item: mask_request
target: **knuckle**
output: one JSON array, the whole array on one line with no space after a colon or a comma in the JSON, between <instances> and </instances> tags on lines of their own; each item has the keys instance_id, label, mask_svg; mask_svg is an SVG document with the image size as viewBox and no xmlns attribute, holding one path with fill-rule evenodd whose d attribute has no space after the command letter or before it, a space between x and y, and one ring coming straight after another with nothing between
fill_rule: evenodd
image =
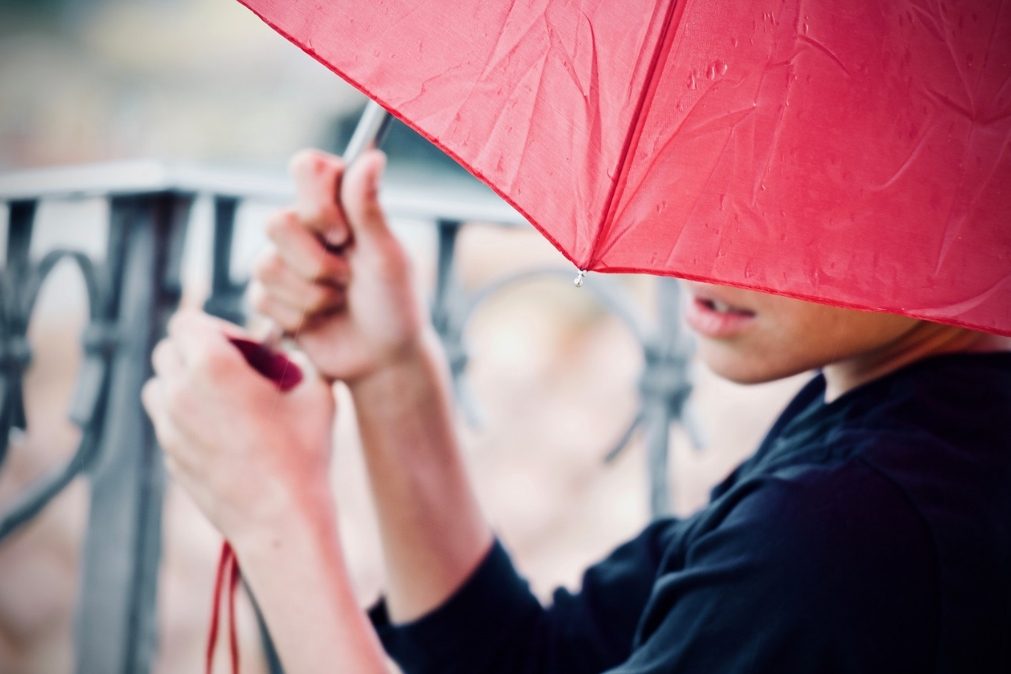
<instances>
[{"instance_id":1,"label":"knuckle","mask_svg":"<svg viewBox=\"0 0 1011 674\"><path fill-rule=\"evenodd\" d=\"M253 278L265 283L271 283L277 281L283 268L283 260L275 249L270 249L258 257L253 266L252 271Z\"/></svg>"},{"instance_id":2,"label":"knuckle","mask_svg":"<svg viewBox=\"0 0 1011 674\"><path fill-rule=\"evenodd\" d=\"M255 281L250 286L247 296L247 300L251 308L255 311L262 314L268 314L271 308L271 301L262 283Z\"/></svg>"},{"instance_id":3,"label":"knuckle","mask_svg":"<svg viewBox=\"0 0 1011 674\"><path fill-rule=\"evenodd\" d=\"M166 340L162 339L156 344L151 353L151 362L156 369L161 361L162 363L167 348L170 348Z\"/></svg>"},{"instance_id":4,"label":"knuckle","mask_svg":"<svg viewBox=\"0 0 1011 674\"><path fill-rule=\"evenodd\" d=\"M187 418L190 410L190 401L187 387L178 383L166 383L164 390L164 399L166 409L172 418L177 419Z\"/></svg>"},{"instance_id":5,"label":"knuckle","mask_svg":"<svg viewBox=\"0 0 1011 674\"><path fill-rule=\"evenodd\" d=\"M277 243L291 227L297 225L297 215L291 208L286 208L275 211L267 218L265 230L268 238Z\"/></svg>"},{"instance_id":6,"label":"knuckle","mask_svg":"<svg viewBox=\"0 0 1011 674\"><path fill-rule=\"evenodd\" d=\"M166 326L167 334L177 334L185 319L184 310L181 309L172 314Z\"/></svg>"},{"instance_id":7,"label":"knuckle","mask_svg":"<svg viewBox=\"0 0 1011 674\"><path fill-rule=\"evenodd\" d=\"M201 343L193 348L189 354L185 370L177 377L173 377L173 384L188 388L208 374L215 372L220 369L222 360L219 352L210 341Z\"/></svg>"},{"instance_id":8,"label":"knuckle","mask_svg":"<svg viewBox=\"0 0 1011 674\"><path fill-rule=\"evenodd\" d=\"M410 260L404 255L395 250L387 250L378 259L376 265L376 271L382 278L400 283L405 282L411 277L412 271Z\"/></svg>"},{"instance_id":9,"label":"knuckle","mask_svg":"<svg viewBox=\"0 0 1011 674\"><path fill-rule=\"evenodd\" d=\"M311 262L311 267L306 270L306 279L314 283L327 282L334 276L332 272L333 262L328 258L332 257L324 251L313 251Z\"/></svg>"},{"instance_id":10,"label":"knuckle","mask_svg":"<svg viewBox=\"0 0 1011 674\"><path fill-rule=\"evenodd\" d=\"M195 359L195 371L212 380L217 379L228 371L230 363L218 349L206 348L200 350Z\"/></svg>"},{"instance_id":11,"label":"knuckle","mask_svg":"<svg viewBox=\"0 0 1011 674\"><path fill-rule=\"evenodd\" d=\"M297 312L292 311L291 313L287 312L283 315L279 315L275 317L276 322L286 331L296 331L302 326L303 320L303 316Z\"/></svg>"},{"instance_id":12,"label":"knuckle","mask_svg":"<svg viewBox=\"0 0 1011 674\"><path fill-rule=\"evenodd\" d=\"M288 169L291 175L296 176L311 169L314 164L322 152L314 148L304 148L295 152L289 161Z\"/></svg>"},{"instance_id":13,"label":"knuckle","mask_svg":"<svg viewBox=\"0 0 1011 674\"><path fill-rule=\"evenodd\" d=\"M141 400L144 407L150 416L156 416L158 403L157 396L157 380L153 378L147 381L143 386L141 392Z\"/></svg>"},{"instance_id":14,"label":"knuckle","mask_svg":"<svg viewBox=\"0 0 1011 674\"><path fill-rule=\"evenodd\" d=\"M306 303L306 310L315 313L324 309L332 303L333 292L331 290L317 286L313 286L307 294Z\"/></svg>"}]
</instances>

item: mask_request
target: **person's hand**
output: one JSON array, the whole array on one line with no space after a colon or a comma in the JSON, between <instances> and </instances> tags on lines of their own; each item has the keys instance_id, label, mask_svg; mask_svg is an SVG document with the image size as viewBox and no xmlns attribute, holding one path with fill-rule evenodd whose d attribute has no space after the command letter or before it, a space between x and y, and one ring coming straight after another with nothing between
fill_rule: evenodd
<instances>
[{"instance_id":1,"label":"person's hand","mask_svg":"<svg viewBox=\"0 0 1011 674\"><path fill-rule=\"evenodd\" d=\"M238 327L195 311L181 311L170 322L167 338L159 342L152 356L156 376L145 385L142 397L165 455L168 470L227 539L237 541L249 536L260 537L279 531L292 520L330 505L328 473L335 406L330 386L304 368L301 384L284 394L275 385L250 367L228 338L245 336Z\"/></svg>"},{"instance_id":2,"label":"person's hand","mask_svg":"<svg viewBox=\"0 0 1011 674\"><path fill-rule=\"evenodd\" d=\"M418 349L426 324L413 287L408 257L390 229L378 201L378 183L385 164L385 155L375 150L364 153L345 174L342 159L319 151L303 151L293 157L290 168L296 187L296 206L276 212L269 220L267 230L272 245L255 265L249 296L253 309L273 320L294 339L324 377L352 383L404 359Z\"/></svg>"}]
</instances>

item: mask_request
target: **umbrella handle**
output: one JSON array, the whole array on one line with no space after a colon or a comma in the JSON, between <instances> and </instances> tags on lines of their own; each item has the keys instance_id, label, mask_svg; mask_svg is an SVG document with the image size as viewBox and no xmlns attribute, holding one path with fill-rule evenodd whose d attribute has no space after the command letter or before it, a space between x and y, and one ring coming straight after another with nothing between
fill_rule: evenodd
<instances>
[{"instance_id":1,"label":"umbrella handle","mask_svg":"<svg viewBox=\"0 0 1011 674\"><path fill-rule=\"evenodd\" d=\"M380 145L389 129L392 116L378 103L370 99L364 110L348 143L342 156L346 165L350 166L353 162L357 160L363 152L371 147L376 147Z\"/></svg>"},{"instance_id":2,"label":"umbrella handle","mask_svg":"<svg viewBox=\"0 0 1011 674\"><path fill-rule=\"evenodd\" d=\"M388 111L375 101L370 99L362 113L342 156L346 166L351 166L367 149L381 145L390 128L393 118ZM262 340L262 346L269 350L276 350L288 335L279 326L272 326ZM334 247L327 245L327 251L338 255L341 251L341 246Z\"/></svg>"},{"instance_id":3,"label":"umbrella handle","mask_svg":"<svg viewBox=\"0 0 1011 674\"><path fill-rule=\"evenodd\" d=\"M269 344L270 338L262 342L236 337L228 337L231 344L237 348L249 365L258 373L275 384L281 392L286 392L296 387L303 380L303 374L301 368L289 359L280 351L274 348ZM271 339L280 340L280 334Z\"/></svg>"}]
</instances>

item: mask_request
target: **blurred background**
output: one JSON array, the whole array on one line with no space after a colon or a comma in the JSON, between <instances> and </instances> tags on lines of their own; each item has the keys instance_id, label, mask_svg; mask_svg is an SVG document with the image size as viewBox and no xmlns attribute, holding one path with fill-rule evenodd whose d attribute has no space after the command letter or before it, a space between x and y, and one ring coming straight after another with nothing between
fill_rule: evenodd
<instances>
[{"instance_id":1,"label":"blurred background","mask_svg":"<svg viewBox=\"0 0 1011 674\"><path fill-rule=\"evenodd\" d=\"M0 172L123 160L146 159L256 172L281 181L288 158L296 149L313 146L339 152L363 100L356 92L231 0L0 0ZM581 569L639 530L650 518L645 450L639 433L611 463L603 460L638 411L643 345L590 293L573 288L570 265L531 228L474 224L462 230L455 258L457 282L464 291L480 289L509 274L531 268L555 268L560 274L506 287L480 306L467 327L467 382L472 414L461 416L461 430L484 508L537 592L546 597L557 584L577 586ZM15 674L74 671L74 611L80 588L80 549L87 525L89 483L78 478L27 525L0 543L0 672ZM28 430L12 435L0 479L0 511L12 503L24 489L70 456L80 433L66 415L80 360L80 335L87 321L86 293L70 267L57 269L45 283L28 332L34 358L24 378ZM753 449L763 430L801 382L797 379L747 389L720 381L693 363L690 368L693 391L688 408L698 430L694 444L679 424L670 428L670 510L683 515L704 503L708 489ZM219 539L186 496L167 486L158 588L156 672L197 671L201 666ZM363 605L376 599L382 583L377 544L347 399L338 428L334 475L346 542ZM105 244L106 205L99 199L44 202L37 216L33 251L64 245L99 256ZM445 190L473 190L454 166L402 130L389 139L390 175L402 184L421 179L409 168L432 165ZM183 266L183 303L199 304L207 294L212 219L209 203L196 201ZM420 284L431 294L436 274L436 237L432 223L405 220L396 224L414 256ZM233 265L243 268L263 245L262 222L272 203L242 209ZM628 277L614 280L629 308L647 319L655 316L656 279ZM243 671L262 671L255 620L246 602L242 604Z\"/></svg>"}]
</instances>

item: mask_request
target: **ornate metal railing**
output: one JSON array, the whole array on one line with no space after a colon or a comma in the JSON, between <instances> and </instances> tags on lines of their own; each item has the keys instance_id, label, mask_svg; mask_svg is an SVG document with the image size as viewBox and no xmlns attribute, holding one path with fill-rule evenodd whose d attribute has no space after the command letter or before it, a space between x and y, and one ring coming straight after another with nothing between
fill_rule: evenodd
<instances>
[{"instance_id":1,"label":"ornate metal railing","mask_svg":"<svg viewBox=\"0 0 1011 674\"><path fill-rule=\"evenodd\" d=\"M13 431L26 425L22 384L33 354L26 334L42 285L56 266L68 260L81 272L89 306L88 323L81 336L83 355L69 417L83 431L71 459L22 494L0 517L0 542L34 517L76 477L90 481L91 496L75 631L77 671L87 674L135 674L149 672L156 646L155 602L161 547L161 522L164 475L153 432L140 404L140 389L150 374L149 355L181 297L181 263L191 212L197 197L209 197L213 205L213 250L207 311L242 322L244 279L231 270L238 209L245 201L282 202L291 198L284 180L151 162L140 162L0 175L0 199L7 207L5 262L0 275L0 469ZM480 222L509 227L525 225L520 217L486 190L453 185L439 190L391 182L384 191L384 202L392 217L431 222L438 235L438 265L430 312L447 350L464 410L474 410L462 386L468 362L463 340L469 318L484 301L503 288L541 275L556 275L569 284L575 272L566 268L521 270L478 290L460 288L453 272L457 237L465 223ZM590 276L584 289L623 321L640 345L644 353L640 409L607 456L612 459L638 430L644 431L649 460L650 507L655 516L668 511L667 457L670 425L680 419L690 386L687 374L688 345L678 326L678 293L673 281L660 279L659 304L653 321L641 316L615 279ZM104 198L109 213L104 257L94 259L79 251L58 248L39 254L32 247L38 209L44 201Z\"/></svg>"}]
</instances>

